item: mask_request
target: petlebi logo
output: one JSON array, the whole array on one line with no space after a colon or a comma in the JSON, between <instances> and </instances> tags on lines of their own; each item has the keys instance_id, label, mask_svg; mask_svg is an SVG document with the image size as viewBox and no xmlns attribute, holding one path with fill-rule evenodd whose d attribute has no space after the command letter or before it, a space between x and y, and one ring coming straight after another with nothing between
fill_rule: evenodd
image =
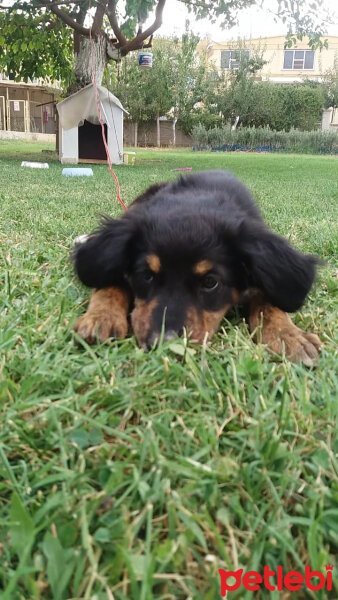
<instances>
[{"instance_id":1,"label":"petlebi logo","mask_svg":"<svg viewBox=\"0 0 338 600\"><path fill-rule=\"evenodd\" d=\"M321 571L312 571L310 566L305 566L305 575L295 570L285 572L282 566L278 566L276 571L270 569L268 565L264 566L263 575L255 571L249 571L243 574L243 568L236 571L227 571L219 568L221 580L221 593L222 597L226 597L227 593L239 589L241 585L247 590L252 591L257 591L263 588L269 591L282 591L287 590L291 592L301 590L303 585L307 589L313 591L318 591L325 588L328 592L332 590L332 577L333 565L329 564L325 566L326 570L326 577Z\"/></svg>"}]
</instances>

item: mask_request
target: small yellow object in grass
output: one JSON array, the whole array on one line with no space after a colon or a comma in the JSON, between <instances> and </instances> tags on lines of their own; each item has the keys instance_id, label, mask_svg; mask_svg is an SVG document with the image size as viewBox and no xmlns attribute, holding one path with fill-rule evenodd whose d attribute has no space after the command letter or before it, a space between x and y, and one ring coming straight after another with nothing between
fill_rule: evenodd
<instances>
[{"instance_id":1,"label":"small yellow object in grass","mask_svg":"<svg viewBox=\"0 0 338 600\"><path fill-rule=\"evenodd\" d=\"M123 163L126 165L134 165L135 163L136 157L136 153L134 152L124 152L123 155Z\"/></svg>"}]
</instances>

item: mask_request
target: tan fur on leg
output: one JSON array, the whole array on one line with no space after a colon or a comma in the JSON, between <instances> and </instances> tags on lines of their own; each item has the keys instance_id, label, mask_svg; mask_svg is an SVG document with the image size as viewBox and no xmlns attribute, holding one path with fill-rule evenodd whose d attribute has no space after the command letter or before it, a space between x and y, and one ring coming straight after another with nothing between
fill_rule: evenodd
<instances>
[{"instance_id":1,"label":"tan fur on leg","mask_svg":"<svg viewBox=\"0 0 338 600\"><path fill-rule=\"evenodd\" d=\"M92 295L87 312L77 320L74 326L75 331L84 339L89 343L93 343L97 341L102 342L110 337L121 338L127 337L128 327L127 317L129 309L130 299L127 291L117 287L110 287L108 288L96 290Z\"/></svg>"},{"instance_id":2,"label":"tan fur on leg","mask_svg":"<svg viewBox=\"0 0 338 600\"><path fill-rule=\"evenodd\" d=\"M255 331L255 340L259 343L267 344L270 350L275 353L282 354L285 350L285 355L294 362L301 362L308 366L312 366L317 358L321 345L321 343L317 335L303 331L292 322L288 314L273 306L263 303L257 299L252 301L250 307L249 326L251 331Z\"/></svg>"}]
</instances>

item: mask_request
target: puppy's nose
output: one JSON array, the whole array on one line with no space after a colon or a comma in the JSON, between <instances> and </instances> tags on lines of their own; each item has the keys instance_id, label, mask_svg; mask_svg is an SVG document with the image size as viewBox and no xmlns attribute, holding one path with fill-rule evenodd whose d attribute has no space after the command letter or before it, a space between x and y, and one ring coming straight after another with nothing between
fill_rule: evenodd
<instances>
[{"instance_id":1,"label":"puppy's nose","mask_svg":"<svg viewBox=\"0 0 338 600\"><path fill-rule=\"evenodd\" d=\"M163 340L164 340L164 342L172 340L177 338L179 334L175 331L173 330L169 330L165 332Z\"/></svg>"},{"instance_id":2,"label":"puppy's nose","mask_svg":"<svg viewBox=\"0 0 338 600\"><path fill-rule=\"evenodd\" d=\"M162 335L158 332L153 332L149 337L147 341L147 349L149 350L157 346L159 341ZM173 330L169 330L164 333L163 338L163 342L173 340L177 338L179 334L177 333Z\"/></svg>"}]
</instances>

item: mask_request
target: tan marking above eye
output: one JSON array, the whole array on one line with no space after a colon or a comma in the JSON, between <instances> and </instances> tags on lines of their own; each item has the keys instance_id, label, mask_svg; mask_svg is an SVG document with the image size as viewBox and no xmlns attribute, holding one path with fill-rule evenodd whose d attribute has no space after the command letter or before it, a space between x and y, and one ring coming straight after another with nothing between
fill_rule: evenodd
<instances>
[{"instance_id":1,"label":"tan marking above eye","mask_svg":"<svg viewBox=\"0 0 338 600\"><path fill-rule=\"evenodd\" d=\"M155 273L159 273L161 269L161 263L160 259L157 255L153 254L151 254L146 257L146 259L147 263L151 271L153 271Z\"/></svg>"},{"instance_id":2,"label":"tan marking above eye","mask_svg":"<svg viewBox=\"0 0 338 600\"><path fill-rule=\"evenodd\" d=\"M193 272L198 275L204 275L213 269L213 264L208 260L202 260L195 264L193 268Z\"/></svg>"}]
</instances>

